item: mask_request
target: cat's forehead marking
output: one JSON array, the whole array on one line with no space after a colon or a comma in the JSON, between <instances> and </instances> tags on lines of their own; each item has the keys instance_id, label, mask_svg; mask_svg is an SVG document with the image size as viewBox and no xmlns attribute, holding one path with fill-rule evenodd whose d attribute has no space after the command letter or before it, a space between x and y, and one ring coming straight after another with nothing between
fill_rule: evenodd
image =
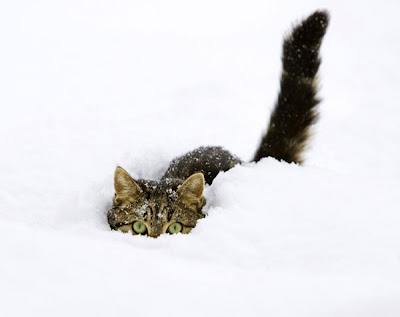
<instances>
[{"instance_id":1,"label":"cat's forehead marking","mask_svg":"<svg viewBox=\"0 0 400 317\"><path fill-rule=\"evenodd\" d=\"M156 181L148 181L146 180L142 181L142 188L146 195L148 200L161 199L176 198L177 196L176 191L182 181L167 179L164 180Z\"/></svg>"}]
</instances>

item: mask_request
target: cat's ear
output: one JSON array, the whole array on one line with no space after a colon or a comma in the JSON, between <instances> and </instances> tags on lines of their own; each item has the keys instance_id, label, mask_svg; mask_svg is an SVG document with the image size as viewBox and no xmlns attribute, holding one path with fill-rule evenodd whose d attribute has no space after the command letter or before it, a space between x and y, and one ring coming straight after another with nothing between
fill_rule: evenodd
<instances>
[{"instance_id":1,"label":"cat's ear","mask_svg":"<svg viewBox=\"0 0 400 317\"><path fill-rule=\"evenodd\" d=\"M205 183L204 177L202 173L195 173L185 180L185 182L178 188L177 192L180 198L188 207L201 208L204 202L204 200L202 196L204 188L204 181Z\"/></svg>"},{"instance_id":2,"label":"cat's ear","mask_svg":"<svg viewBox=\"0 0 400 317\"><path fill-rule=\"evenodd\" d=\"M117 167L114 174L114 185L116 197L115 195L115 201L120 203L126 200L131 200L137 197L142 191L140 187L124 169L120 167Z\"/></svg>"}]
</instances>

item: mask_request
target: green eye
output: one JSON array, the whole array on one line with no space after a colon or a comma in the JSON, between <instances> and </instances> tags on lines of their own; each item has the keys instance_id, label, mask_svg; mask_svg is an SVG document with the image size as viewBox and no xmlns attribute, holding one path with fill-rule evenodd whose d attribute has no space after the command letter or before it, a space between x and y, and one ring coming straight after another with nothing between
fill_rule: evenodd
<instances>
[{"instance_id":1,"label":"green eye","mask_svg":"<svg viewBox=\"0 0 400 317\"><path fill-rule=\"evenodd\" d=\"M140 221L136 221L133 225L133 229L136 233L140 234L145 233L147 229L144 223Z\"/></svg>"},{"instance_id":2,"label":"green eye","mask_svg":"<svg viewBox=\"0 0 400 317\"><path fill-rule=\"evenodd\" d=\"M179 223L171 223L173 224L169 225L168 229L169 233L173 234L178 233L182 231L182 225Z\"/></svg>"}]
</instances>

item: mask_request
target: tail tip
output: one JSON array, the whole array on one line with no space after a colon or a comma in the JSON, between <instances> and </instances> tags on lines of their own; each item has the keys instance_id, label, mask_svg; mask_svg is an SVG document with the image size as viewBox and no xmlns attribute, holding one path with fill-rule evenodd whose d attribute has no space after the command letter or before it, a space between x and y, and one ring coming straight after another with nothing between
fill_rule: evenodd
<instances>
[{"instance_id":1,"label":"tail tip","mask_svg":"<svg viewBox=\"0 0 400 317\"><path fill-rule=\"evenodd\" d=\"M305 22L306 23L315 28L317 28L324 32L328 26L330 18L330 14L329 14L328 10L324 9L320 10L317 10L306 19Z\"/></svg>"}]
</instances>

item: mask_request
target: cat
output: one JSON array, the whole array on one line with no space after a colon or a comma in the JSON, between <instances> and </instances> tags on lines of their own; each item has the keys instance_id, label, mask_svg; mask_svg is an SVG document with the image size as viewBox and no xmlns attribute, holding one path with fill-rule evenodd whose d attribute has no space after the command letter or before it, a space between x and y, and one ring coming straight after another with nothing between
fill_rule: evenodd
<instances>
[{"instance_id":1,"label":"cat","mask_svg":"<svg viewBox=\"0 0 400 317\"><path fill-rule=\"evenodd\" d=\"M227 171L242 162L239 158L220 147L201 147L173 160L162 178L157 181L139 179L135 180L121 167L116 168L114 176L115 194L112 207L108 212L108 221L111 229L117 230L135 235L147 235L155 238L162 234L189 233L196 225L198 219L205 218L202 209L206 202L202 194L205 183L211 184L220 171ZM256 162L265 157L271 157L288 162L303 164L302 154L309 139L309 129L316 121L318 116L317 107L320 101L317 97L318 84L317 77L320 61L319 50L329 22L329 14L325 11L316 11L292 29L291 33L286 36L283 43L282 64L282 69L278 99L271 115L267 131L263 136L253 159Z\"/></svg>"}]
</instances>

